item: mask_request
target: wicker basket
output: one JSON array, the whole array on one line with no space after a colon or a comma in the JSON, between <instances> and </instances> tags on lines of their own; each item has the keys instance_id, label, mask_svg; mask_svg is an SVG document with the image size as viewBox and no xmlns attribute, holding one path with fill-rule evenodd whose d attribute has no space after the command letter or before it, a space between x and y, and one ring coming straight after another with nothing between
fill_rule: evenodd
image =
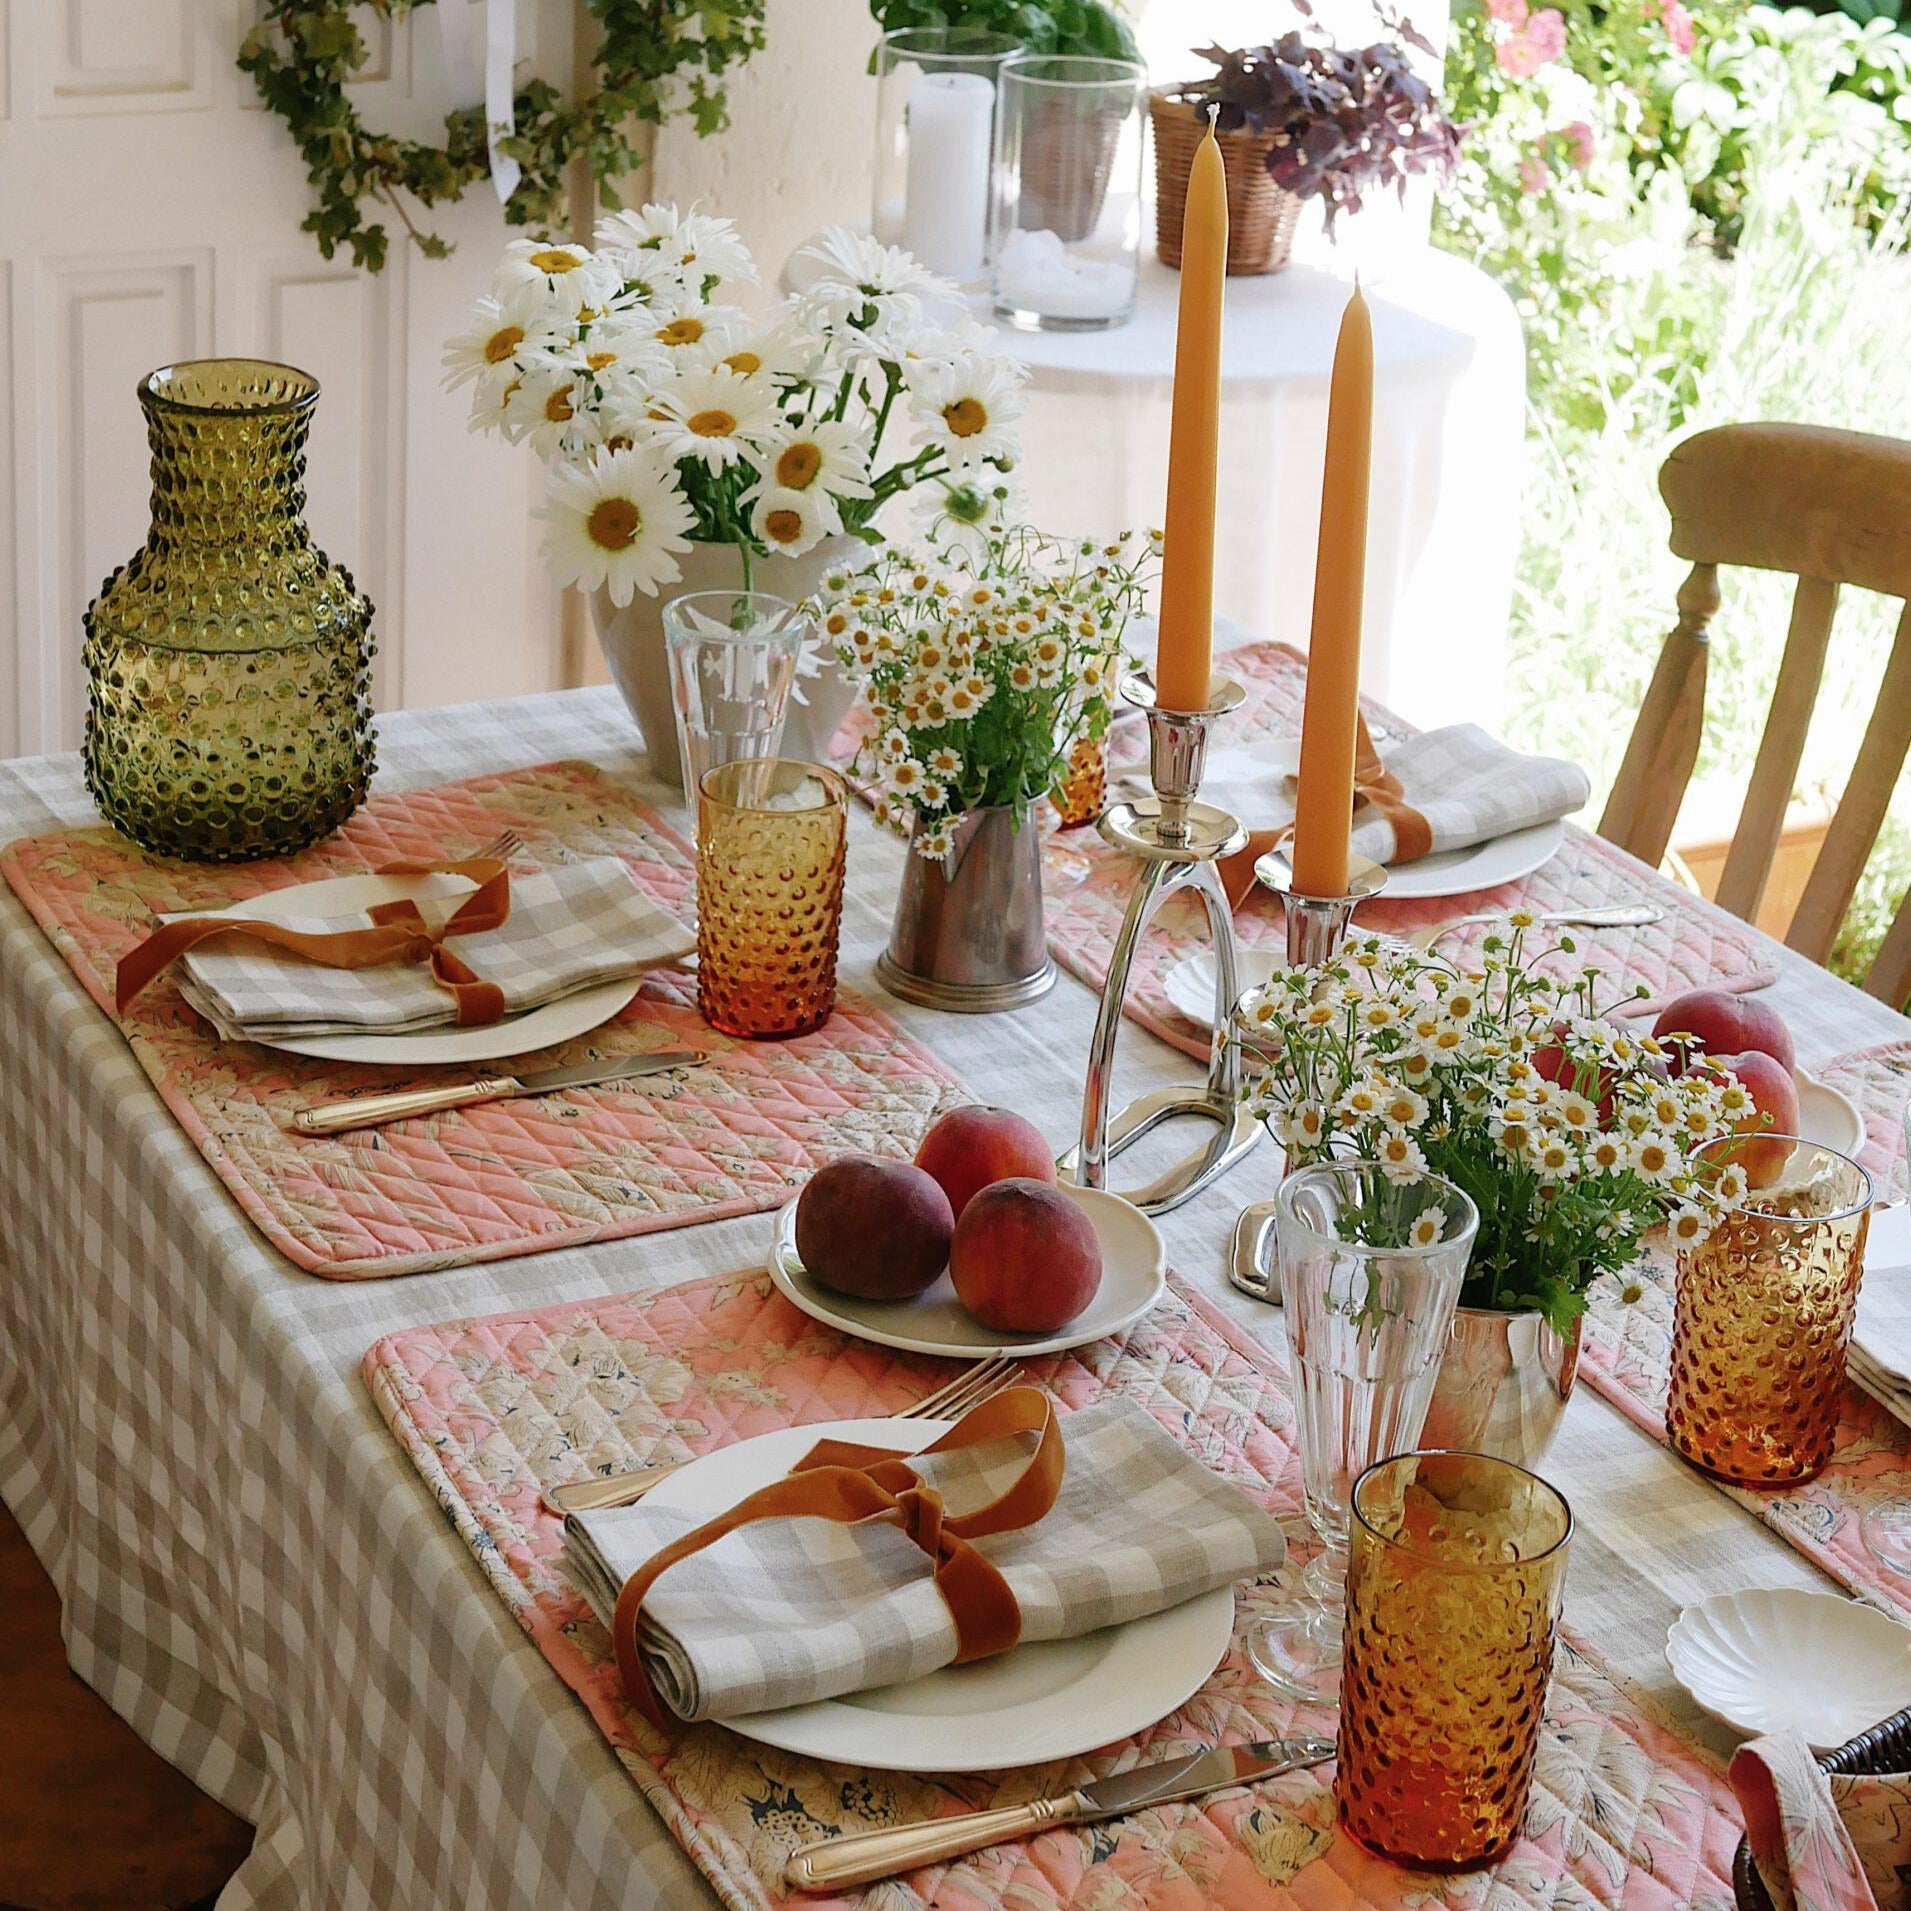
<instances>
[{"instance_id":1,"label":"wicker basket","mask_svg":"<svg viewBox=\"0 0 1911 1911\"><path fill-rule=\"evenodd\" d=\"M1229 226L1227 270L1230 275L1266 274L1286 267L1301 207L1300 199L1273 183L1264 164L1274 137L1238 130L1217 132L1226 171ZM1153 90L1150 95L1156 170L1156 253L1163 264L1179 270L1184 210L1194 153L1205 131L1192 105L1171 91Z\"/></svg>"},{"instance_id":2,"label":"wicker basket","mask_svg":"<svg viewBox=\"0 0 1911 1911\"><path fill-rule=\"evenodd\" d=\"M1866 1775L1911 1772L1911 1710L1907 1708L1818 1759L1820 1769L1834 1775ZM1739 1911L1774 1911L1773 1903L1756 1868L1748 1842L1742 1839L1735 1855L1732 1878Z\"/></svg>"}]
</instances>

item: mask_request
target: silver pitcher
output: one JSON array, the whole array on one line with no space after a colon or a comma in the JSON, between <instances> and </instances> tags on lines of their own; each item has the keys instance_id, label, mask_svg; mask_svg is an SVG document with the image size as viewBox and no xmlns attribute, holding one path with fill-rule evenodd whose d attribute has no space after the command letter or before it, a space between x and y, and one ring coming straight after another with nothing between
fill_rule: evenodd
<instances>
[{"instance_id":1,"label":"silver pitcher","mask_svg":"<svg viewBox=\"0 0 1911 1911\"><path fill-rule=\"evenodd\" d=\"M1032 814L1016 829L1013 809L1005 806L972 810L953 820L953 846L944 858L920 855L912 835L889 946L876 965L878 979L893 995L931 1008L982 1014L1017 1007L1042 997L1054 984L1055 970L1046 948L1039 835Z\"/></svg>"},{"instance_id":2,"label":"silver pitcher","mask_svg":"<svg viewBox=\"0 0 1911 1911\"><path fill-rule=\"evenodd\" d=\"M1557 1332L1542 1314L1459 1307L1419 1443L1424 1447L1482 1452L1531 1469L1543 1459L1553 1441L1575 1381L1580 1339L1578 1321L1566 1336Z\"/></svg>"}]
</instances>

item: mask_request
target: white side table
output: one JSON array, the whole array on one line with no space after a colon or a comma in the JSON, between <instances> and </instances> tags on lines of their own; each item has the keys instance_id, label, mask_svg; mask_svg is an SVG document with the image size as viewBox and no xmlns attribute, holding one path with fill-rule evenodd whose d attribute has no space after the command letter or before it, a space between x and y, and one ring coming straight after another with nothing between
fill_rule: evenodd
<instances>
[{"instance_id":1,"label":"white side table","mask_svg":"<svg viewBox=\"0 0 1911 1911\"><path fill-rule=\"evenodd\" d=\"M1417 248L1402 262L1363 277L1375 320L1376 388L1363 683L1419 725L1500 718L1517 526L1523 422L1523 341L1511 300L1477 268L1432 248ZM1306 649L1310 621L1329 373L1348 277L1299 261L1277 275L1230 278L1226 293L1215 606L1253 631ZM1053 531L1094 536L1162 521L1179 276L1144 255L1137 310L1129 325L1094 332L1002 332L1007 346L1030 370L1023 476L1034 521Z\"/></svg>"}]
</instances>

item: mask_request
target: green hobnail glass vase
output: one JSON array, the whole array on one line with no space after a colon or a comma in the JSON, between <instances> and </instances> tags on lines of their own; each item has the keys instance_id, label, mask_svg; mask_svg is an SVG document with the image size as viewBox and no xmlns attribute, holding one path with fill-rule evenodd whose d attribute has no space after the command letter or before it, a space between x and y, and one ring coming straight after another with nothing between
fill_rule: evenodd
<instances>
[{"instance_id":1,"label":"green hobnail glass vase","mask_svg":"<svg viewBox=\"0 0 1911 1911\"><path fill-rule=\"evenodd\" d=\"M375 765L370 688L372 607L345 571L315 546L304 521L304 448L319 389L315 379L288 366L246 358L181 363L152 372L138 387L152 452L152 523L145 547L108 578L85 616L84 658L89 685L84 747L86 785L106 819L146 850L195 861L236 862L297 850L334 830L363 800Z\"/></svg>"}]
</instances>

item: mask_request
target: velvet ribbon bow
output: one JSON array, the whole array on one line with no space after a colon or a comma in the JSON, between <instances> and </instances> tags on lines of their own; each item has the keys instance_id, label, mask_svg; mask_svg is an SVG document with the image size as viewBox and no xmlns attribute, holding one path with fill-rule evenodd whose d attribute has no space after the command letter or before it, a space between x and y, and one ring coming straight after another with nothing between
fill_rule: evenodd
<instances>
[{"instance_id":1,"label":"velvet ribbon bow","mask_svg":"<svg viewBox=\"0 0 1911 1911\"><path fill-rule=\"evenodd\" d=\"M439 928L431 928L415 901L403 897L371 908L371 928L328 932L301 931L260 919L191 917L162 925L121 959L116 969L116 1006L121 1015L152 980L189 950L217 936L231 935L279 948L326 967L355 970L396 962L428 963L434 980L453 996L459 1026L496 1022L504 1012L505 998L499 985L482 979L447 946L447 938L498 928L510 914L509 871L500 858L474 857L451 863L397 861L381 864L369 873L384 875L456 874L478 884Z\"/></svg>"},{"instance_id":2,"label":"velvet ribbon bow","mask_svg":"<svg viewBox=\"0 0 1911 1911\"><path fill-rule=\"evenodd\" d=\"M1398 864L1417 860L1431 852L1433 834L1425 816L1406 802L1400 780L1384 767L1372 740L1364 714L1358 713L1353 803L1356 815L1363 805L1371 806L1392 825L1396 846L1391 861ZM1278 830L1251 832L1244 848L1218 865L1230 907L1238 909L1255 886L1254 864L1261 856L1284 845L1292 838L1294 826L1291 822Z\"/></svg>"},{"instance_id":3,"label":"velvet ribbon bow","mask_svg":"<svg viewBox=\"0 0 1911 1911\"><path fill-rule=\"evenodd\" d=\"M1062 1480L1066 1457L1053 1399L1039 1388L1016 1386L978 1405L921 1453L945 1452L1025 1433L1038 1434L1035 1449L1021 1472L999 1497L960 1516L947 1516L940 1496L893 1450L828 1440L821 1441L785 1476L661 1549L624 1584L611 1627L624 1693L653 1725L667 1732L671 1724L656 1697L638 1647L638 1624L644 1599L663 1572L746 1524L769 1518L818 1517L845 1524L877 1521L900 1528L933 1564L934 1580L956 1626L959 1664L1009 1650L1020 1638L1021 1615L1012 1590L997 1567L971 1541L1032 1525L1052 1509Z\"/></svg>"}]
</instances>

